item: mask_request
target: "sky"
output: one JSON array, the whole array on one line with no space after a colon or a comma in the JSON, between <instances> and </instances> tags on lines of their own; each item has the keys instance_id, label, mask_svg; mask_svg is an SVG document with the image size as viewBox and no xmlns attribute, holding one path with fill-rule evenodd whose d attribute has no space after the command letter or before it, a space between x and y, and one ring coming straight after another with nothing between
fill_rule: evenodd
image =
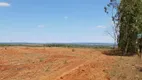
<instances>
[{"instance_id":1,"label":"sky","mask_svg":"<svg viewBox=\"0 0 142 80\"><path fill-rule=\"evenodd\" d=\"M108 0L0 0L0 42L23 42L52 43L64 43L81 42L108 43L112 43L113 41L112 37L105 32L111 32L111 23L110 16L106 15L104 11L104 6L110 1Z\"/></svg>"}]
</instances>

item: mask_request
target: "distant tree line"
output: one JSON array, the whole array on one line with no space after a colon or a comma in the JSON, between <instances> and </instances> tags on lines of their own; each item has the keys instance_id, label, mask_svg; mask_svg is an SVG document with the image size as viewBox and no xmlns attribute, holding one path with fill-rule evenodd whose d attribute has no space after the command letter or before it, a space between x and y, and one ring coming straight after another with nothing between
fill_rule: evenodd
<instances>
[{"instance_id":1,"label":"distant tree line","mask_svg":"<svg viewBox=\"0 0 142 80\"><path fill-rule=\"evenodd\" d=\"M47 44L43 46L48 47L60 47L73 48L96 48L94 49L99 48L106 48L104 49L108 48L108 49L112 48L112 46L106 45L107 46L103 45L88 45L74 44L63 44L57 43L59 44L54 43L52 44Z\"/></svg>"}]
</instances>

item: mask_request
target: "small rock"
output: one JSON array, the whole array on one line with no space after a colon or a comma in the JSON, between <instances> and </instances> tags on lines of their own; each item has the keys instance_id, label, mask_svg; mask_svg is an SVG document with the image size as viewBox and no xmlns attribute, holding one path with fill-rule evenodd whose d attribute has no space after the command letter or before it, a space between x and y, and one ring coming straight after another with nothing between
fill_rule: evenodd
<instances>
[{"instance_id":1,"label":"small rock","mask_svg":"<svg viewBox=\"0 0 142 80\"><path fill-rule=\"evenodd\" d=\"M105 70L104 68L103 72L107 71Z\"/></svg>"},{"instance_id":2,"label":"small rock","mask_svg":"<svg viewBox=\"0 0 142 80\"><path fill-rule=\"evenodd\" d=\"M60 77L60 79L63 79L63 77Z\"/></svg>"}]
</instances>

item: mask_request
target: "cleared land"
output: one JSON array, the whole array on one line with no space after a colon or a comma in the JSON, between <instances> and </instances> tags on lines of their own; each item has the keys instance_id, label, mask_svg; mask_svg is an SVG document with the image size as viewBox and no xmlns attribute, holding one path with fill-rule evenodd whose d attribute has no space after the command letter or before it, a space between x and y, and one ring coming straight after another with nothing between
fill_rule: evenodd
<instances>
[{"instance_id":1,"label":"cleared land","mask_svg":"<svg viewBox=\"0 0 142 80\"><path fill-rule=\"evenodd\" d=\"M60 48L52 47L48 48L38 47L20 47L17 46L13 47L0 47L0 80L141 80L142 73L135 68L136 57L137 56L131 57L111 56L106 55L102 54L104 50L99 49L83 48ZM135 69L132 69L130 68L134 68Z\"/></svg>"},{"instance_id":2,"label":"cleared land","mask_svg":"<svg viewBox=\"0 0 142 80\"><path fill-rule=\"evenodd\" d=\"M86 49L76 48L51 48L33 47L1 47L0 50L0 80L96 80L107 80L109 79L108 75L104 72L107 68L111 61L113 61L112 57L109 57L105 55L101 54L101 52L100 50L90 49L84 48Z\"/></svg>"}]
</instances>

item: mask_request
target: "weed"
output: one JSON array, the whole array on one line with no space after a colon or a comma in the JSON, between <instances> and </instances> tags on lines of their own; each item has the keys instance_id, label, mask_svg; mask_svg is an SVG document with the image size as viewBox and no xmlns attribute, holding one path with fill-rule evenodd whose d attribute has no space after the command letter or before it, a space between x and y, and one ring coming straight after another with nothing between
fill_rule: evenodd
<instances>
[{"instance_id":1,"label":"weed","mask_svg":"<svg viewBox=\"0 0 142 80\"><path fill-rule=\"evenodd\" d=\"M67 60L64 60L64 64L67 64L68 63Z\"/></svg>"},{"instance_id":2,"label":"weed","mask_svg":"<svg viewBox=\"0 0 142 80\"><path fill-rule=\"evenodd\" d=\"M72 49L72 52L75 52L75 49Z\"/></svg>"},{"instance_id":3,"label":"weed","mask_svg":"<svg viewBox=\"0 0 142 80\"><path fill-rule=\"evenodd\" d=\"M42 62L45 60L42 58L40 58L39 61Z\"/></svg>"},{"instance_id":4,"label":"weed","mask_svg":"<svg viewBox=\"0 0 142 80\"><path fill-rule=\"evenodd\" d=\"M48 72L49 71L49 67L48 66L45 70L45 72Z\"/></svg>"}]
</instances>

